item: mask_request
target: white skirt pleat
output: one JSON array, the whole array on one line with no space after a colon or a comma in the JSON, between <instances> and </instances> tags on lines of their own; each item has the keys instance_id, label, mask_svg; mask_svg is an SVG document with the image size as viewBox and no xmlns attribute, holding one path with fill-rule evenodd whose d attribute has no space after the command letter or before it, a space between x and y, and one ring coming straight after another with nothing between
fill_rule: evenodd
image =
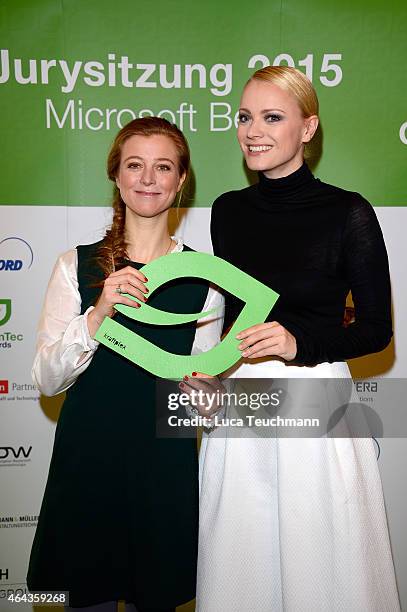
<instances>
[{"instance_id":1,"label":"white skirt pleat","mask_svg":"<svg viewBox=\"0 0 407 612\"><path fill-rule=\"evenodd\" d=\"M203 437L200 456L200 536L198 565L197 612L398 612L400 608L396 584L381 483L373 440L369 438L302 438L220 437L218 429ZM243 364L233 375L240 378L350 378L349 370L346 363L321 364L313 368L286 366L283 362L270 360L265 363L252 365Z\"/></svg>"}]
</instances>

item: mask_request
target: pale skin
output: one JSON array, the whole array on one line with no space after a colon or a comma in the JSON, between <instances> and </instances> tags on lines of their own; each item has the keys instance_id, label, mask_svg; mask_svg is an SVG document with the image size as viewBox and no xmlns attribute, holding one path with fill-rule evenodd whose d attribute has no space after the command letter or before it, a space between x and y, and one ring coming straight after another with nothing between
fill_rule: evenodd
<instances>
[{"instance_id":1,"label":"pale skin","mask_svg":"<svg viewBox=\"0 0 407 612\"><path fill-rule=\"evenodd\" d=\"M251 80L244 89L240 105L237 137L249 169L261 172L268 178L275 179L287 176L300 168L304 160L304 145L313 138L318 126L318 118L315 114L305 118L294 95L267 81ZM238 347L243 358L253 359L263 357L278 357L288 361L294 360L297 353L297 345L295 337L277 321L256 324L240 332L236 337L241 341ZM206 384L212 385L215 392L218 387L218 380L197 372L195 377L187 381L190 388L196 388L196 378L206 378Z\"/></svg>"},{"instance_id":2,"label":"pale skin","mask_svg":"<svg viewBox=\"0 0 407 612\"><path fill-rule=\"evenodd\" d=\"M198 392L201 390L206 393L216 394L216 392L224 393L227 391L218 377L213 377L203 373L197 372L193 372L191 376L184 375L184 381L179 384L179 387L183 393L187 393L190 395L192 391ZM219 411L219 406L215 403L210 407L204 400L203 404L197 405L196 407L200 415L207 417L210 417Z\"/></svg>"},{"instance_id":3,"label":"pale skin","mask_svg":"<svg viewBox=\"0 0 407 612\"><path fill-rule=\"evenodd\" d=\"M127 139L122 146L120 164L116 179L116 183L126 206L125 221L125 237L128 245L127 252L130 260L146 263L171 251L174 245L168 231L168 212L185 180L185 174L180 173L177 149L170 137L163 135L142 136L134 135ZM112 273L105 279L103 289L94 309L90 312L87 318L89 333L93 337L105 318L115 316L114 304L122 304L137 308L147 300L148 289L145 284L148 280L143 273L130 265ZM122 294L115 292L119 285L122 292L133 296L139 301L134 301Z\"/></svg>"},{"instance_id":4,"label":"pale skin","mask_svg":"<svg viewBox=\"0 0 407 612\"><path fill-rule=\"evenodd\" d=\"M300 168L304 161L304 145L312 139L318 126L318 118L315 114L305 118L296 99L292 94L269 82L252 80L248 83L243 92L240 107L237 135L240 146L245 156L249 169L263 172L267 178L276 179L287 176ZM242 352L242 357L253 358L272 356L280 357L288 361L295 359L297 349L296 338L277 321L255 325L238 333L237 338L242 341L238 347ZM263 149L259 151L255 147Z\"/></svg>"}]
</instances>

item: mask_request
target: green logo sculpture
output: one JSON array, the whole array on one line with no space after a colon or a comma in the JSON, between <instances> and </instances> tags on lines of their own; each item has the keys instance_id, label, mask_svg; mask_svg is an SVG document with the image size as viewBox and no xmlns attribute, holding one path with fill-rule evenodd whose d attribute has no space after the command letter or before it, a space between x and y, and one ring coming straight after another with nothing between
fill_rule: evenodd
<instances>
[{"instance_id":1,"label":"green logo sculpture","mask_svg":"<svg viewBox=\"0 0 407 612\"><path fill-rule=\"evenodd\" d=\"M268 287L221 258L204 253L190 252L182 252L161 257L145 265L141 269L148 279L149 295L163 284L178 278L193 277L202 278L211 282L243 301L245 305L228 334L217 346L204 353L192 356L178 355L163 350L110 318L106 317L95 336L97 340L157 376L168 379L181 379L186 372L199 371L212 375L216 375L226 370L238 361L241 357L236 336L239 331L264 321L278 298L278 294ZM173 313L160 310L143 303L139 309L119 304L115 306L118 311L132 319L150 324L161 325L175 325L197 320L215 312L214 310L199 313L183 314Z\"/></svg>"}]
</instances>

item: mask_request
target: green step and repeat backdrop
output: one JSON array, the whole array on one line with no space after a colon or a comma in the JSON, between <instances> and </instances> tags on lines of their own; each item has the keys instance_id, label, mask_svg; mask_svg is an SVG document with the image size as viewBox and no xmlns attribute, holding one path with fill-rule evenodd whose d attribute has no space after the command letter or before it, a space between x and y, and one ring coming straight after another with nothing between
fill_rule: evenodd
<instances>
[{"instance_id":1,"label":"green step and repeat backdrop","mask_svg":"<svg viewBox=\"0 0 407 612\"><path fill-rule=\"evenodd\" d=\"M314 83L321 101L322 155L316 171L326 180L363 193L376 206L400 206L406 203L404 176L407 139L407 112L405 96L406 12L404 0L384 3L378 0L337 3L333 0L258 1L245 6L228 1L199 3L182 1L146 2L123 0L119 5L105 0L1 0L1 20L1 126L3 155L0 200L1 204L34 205L102 206L108 203L110 192L104 176L106 150L119 128L134 117L157 114L177 123L190 141L196 181L194 204L206 208L220 192L247 184L235 135L235 116L242 87L254 70L268 64L292 65L304 71Z\"/></svg>"},{"instance_id":2,"label":"green step and repeat backdrop","mask_svg":"<svg viewBox=\"0 0 407 612\"><path fill-rule=\"evenodd\" d=\"M47 281L57 255L81 242L91 242L102 235L110 214L111 185L105 176L106 154L118 129L136 116L159 115L177 123L187 136L192 151L193 173L177 230L194 248L210 251L209 224L211 203L222 192L247 186L249 179L236 138L236 117L241 89L254 70L269 64L294 66L305 72L316 87L321 107L321 127L311 152L310 163L315 174L323 180L363 194L376 208L388 248L392 275L395 340L379 357L368 357L352 365L354 371L369 375L405 378L407 373L407 282L405 272L407 246L404 235L407 219L407 76L407 6L404 0L342 0L259 0L249 3L232 1L126 0L116 3L105 0L0 0L0 130L1 140L0 229L0 611L16 609L6 596L24 591L27 562L42 497L61 397L54 400L41 397L29 374L35 350L36 326ZM407 542L400 516L406 516L407 500L399 481L400 463L407 463L406 442L382 439L380 459L401 598L407 610ZM244 235L236 237L246 249Z\"/></svg>"}]
</instances>

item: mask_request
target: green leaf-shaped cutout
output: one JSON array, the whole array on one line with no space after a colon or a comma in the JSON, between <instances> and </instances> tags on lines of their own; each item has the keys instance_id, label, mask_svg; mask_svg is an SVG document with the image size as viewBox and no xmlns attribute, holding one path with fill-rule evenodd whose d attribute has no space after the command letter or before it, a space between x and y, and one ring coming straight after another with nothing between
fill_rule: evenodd
<instances>
[{"instance_id":1,"label":"green leaf-shaped cutout","mask_svg":"<svg viewBox=\"0 0 407 612\"><path fill-rule=\"evenodd\" d=\"M240 331L265 320L279 296L276 292L221 258L203 253L183 252L163 256L140 268L149 280L148 285L151 294L158 288L169 281L179 278L192 277L202 278L211 282L243 301L245 305L228 334L218 345L207 352L192 356L179 355L167 352L108 317L104 321L95 335L97 340L157 376L170 379L181 379L186 372L199 371L212 375L216 375L228 369L240 359L239 342L235 336ZM144 304L138 309L119 304L114 307L119 311L135 320L151 324L168 325L180 324L198 319L214 312L176 314L156 309Z\"/></svg>"}]
</instances>

